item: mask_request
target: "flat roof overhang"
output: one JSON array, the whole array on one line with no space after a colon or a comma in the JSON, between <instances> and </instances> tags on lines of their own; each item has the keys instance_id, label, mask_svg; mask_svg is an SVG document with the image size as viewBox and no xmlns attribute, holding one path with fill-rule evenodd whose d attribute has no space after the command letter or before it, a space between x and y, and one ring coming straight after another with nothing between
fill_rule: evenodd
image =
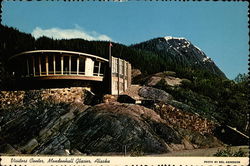
<instances>
[{"instance_id":1,"label":"flat roof overhang","mask_svg":"<svg viewBox=\"0 0 250 166\"><path fill-rule=\"evenodd\" d=\"M72 51L58 50L36 50L32 51L28 51L22 52L18 54L16 54L13 56L9 58L9 60L13 60L12 59L22 55L32 54L39 53L58 53L62 54L62 53L74 55L83 56L97 59L105 62L109 62L109 60L95 55L85 53Z\"/></svg>"}]
</instances>

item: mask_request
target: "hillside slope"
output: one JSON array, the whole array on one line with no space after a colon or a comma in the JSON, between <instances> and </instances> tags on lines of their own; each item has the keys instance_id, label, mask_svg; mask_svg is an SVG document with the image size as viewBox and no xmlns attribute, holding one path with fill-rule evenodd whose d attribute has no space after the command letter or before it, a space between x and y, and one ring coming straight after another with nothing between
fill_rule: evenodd
<instances>
[{"instance_id":1,"label":"hillside slope","mask_svg":"<svg viewBox=\"0 0 250 166\"><path fill-rule=\"evenodd\" d=\"M168 37L157 38L150 40L137 44L130 46L133 48L150 51L160 56L170 63L174 63L181 66L185 67L189 67L207 70L208 71L219 76L226 78L225 74L218 68L211 58L208 57L203 51L186 39L184 38L179 38L167 36Z\"/></svg>"}]
</instances>

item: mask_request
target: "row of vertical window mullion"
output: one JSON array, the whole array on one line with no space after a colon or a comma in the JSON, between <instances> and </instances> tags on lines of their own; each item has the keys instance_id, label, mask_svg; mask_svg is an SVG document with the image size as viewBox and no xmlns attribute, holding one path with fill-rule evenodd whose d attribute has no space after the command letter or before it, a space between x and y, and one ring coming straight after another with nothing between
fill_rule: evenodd
<instances>
[{"instance_id":1,"label":"row of vertical window mullion","mask_svg":"<svg viewBox=\"0 0 250 166\"><path fill-rule=\"evenodd\" d=\"M80 71L80 57L78 57L74 60L76 60L76 71L73 71L72 73L72 58L71 56L67 56L69 57L68 61L68 65L65 61L65 56L62 55L57 58L56 57L54 54L51 58L47 55L34 55L29 58L30 57L27 57L26 62L27 71L25 75L29 76L29 75L33 74L34 77L35 76L40 76L53 74L55 75L59 74L64 75L62 74L67 74L67 70L63 69L65 68L64 63L66 63L69 69L68 72L70 75L76 72L77 75L84 75L85 73L85 68L86 62L83 67L84 69ZM99 76L101 75L101 61L97 61L99 63L95 66L98 68L96 75ZM56 65L58 64L59 66ZM32 72L33 69L33 73Z\"/></svg>"}]
</instances>

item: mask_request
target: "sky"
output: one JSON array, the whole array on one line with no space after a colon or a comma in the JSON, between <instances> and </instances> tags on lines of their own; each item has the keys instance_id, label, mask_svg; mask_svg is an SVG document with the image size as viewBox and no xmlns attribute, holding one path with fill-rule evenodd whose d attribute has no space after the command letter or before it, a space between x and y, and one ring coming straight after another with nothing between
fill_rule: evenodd
<instances>
[{"instance_id":1,"label":"sky","mask_svg":"<svg viewBox=\"0 0 250 166\"><path fill-rule=\"evenodd\" d=\"M127 45L138 43L158 37L172 36L175 37L183 37L187 39L204 51L206 55L212 59L216 64L226 75L229 79L233 79L240 73L248 73L248 62L249 48L248 43L249 39L248 35L249 29L248 30L247 2L172 2L154 1L156 2L142 1L114 2L101 2L97 1L85 2L41 1L24 2L4 1L2 4L2 24L10 27L14 27L23 32L30 33L36 38L43 36L53 37L58 39L67 38L81 38L89 40L100 40L111 41Z\"/></svg>"}]
</instances>

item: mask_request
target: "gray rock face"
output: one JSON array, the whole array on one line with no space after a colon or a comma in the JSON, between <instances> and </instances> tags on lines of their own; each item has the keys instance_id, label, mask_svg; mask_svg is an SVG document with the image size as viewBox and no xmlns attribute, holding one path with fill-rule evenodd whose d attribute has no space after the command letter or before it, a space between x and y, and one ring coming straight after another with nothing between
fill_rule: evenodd
<instances>
[{"instance_id":1,"label":"gray rock face","mask_svg":"<svg viewBox=\"0 0 250 166\"><path fill-rule=\"evenodd\" d=\"M144 87L146 86L142 87L139 91L139 94L140 96L145 98L147 99L156 100L154 101L168 102L168 101L173 99L173 97L171 95L164 91L156 88L150 87Z\"/></svg>"},{"instance_id":2,"label":"gray rock face","mask_svg":"<svg viewBox=\"0 0 250 166\"><path fill-rule=\"evenodd\" d=\"M71 148L79 148L77 149L84 153L95 152L122 152L125 144L128 152L132 152L138 145L143 152L153 153L166 152L170 150L165 144L170 142L181 143L181 139L175 131L171 127L164 125L165 122L152 110L146 108L141 106L129 104L124 104L115 103L111 104L101 104L87 110L84 115L79 118L74 125L70 126L68 132L68 137L71 141L74 146Z\"/></svg>"},{"instance_id":3,"label":"gray rock face","mask_svg":"<svg viewBox=\"0 0 250 166\"><path fill-rule=\"evenodd\" d=\"M123 153L126 145L127 154L136 155L146 153L165 153L170 151L188 149L195 147L191 141L187 139L172 125L164 119L155 111L139 105L131 104L124 104L116 102L110 103L104 103L93 106L88 106L81 103L74 103L70 104L60 103L58 104L45 102L47 103L39 103L35 106L31 105L26 107L15 108L15 110L1 110L0 113L2 119L0 119L0 141L1 153L9 153L14 154L18 153L39 154L46 154L69 155L73 154L88 155L111 153L119 154ZM166 100L170 97L165 94L159 99ZM156 94L160 93L154 89L151 89ZM199 144L199 141L194 142Z\"/></svg>"},{"instance_id":4,"label":"gray rock face","mask_svg":"<svg viewBox=\"0 0 250 166\"><path fill-rule=\"evenodd\" d=\"M1 128L0 137L1 139L0 146L8 145L7 151L2 152L14 152L14 147L22 153L47 154L64 154L71 151L84 154L88 154L112 152L123 152L125 145L128 153L138 150L149 153L154 153L167 152L173 150L167 146L167 143L172 143L181 144L182 139L174 129L166 125L164 120L162 120L156 112L139 105L114 103L110 104L100 104L93 107L88 107L79 103L73 104L60 104L42 105L32 108L25 108L15 111L1 111L1 115L4 117L1 121Z\"/></svg>"},{"instance_id":5,"label":"gray rock face","mask_svg":"<svg viewBox=\"0 0 250 166\"><path fill-rule=\"evenodd\" d=\"M21 151L23 151L27 153L29 153L33 150L38 146L38 141L36 139L32 139L23 147L22 147Z\"/></svg>"},{"instance_id":6,"label":"gray rock face","mask_svg":"<svg viewBox=\"0 0 250 166\"><path fill-rule=\"evenodd\" d=\"M0 147L0 153L11 154L19 154L20 152L15 149L9 144L2 144Z\"/></svg>"}]
</instances>

